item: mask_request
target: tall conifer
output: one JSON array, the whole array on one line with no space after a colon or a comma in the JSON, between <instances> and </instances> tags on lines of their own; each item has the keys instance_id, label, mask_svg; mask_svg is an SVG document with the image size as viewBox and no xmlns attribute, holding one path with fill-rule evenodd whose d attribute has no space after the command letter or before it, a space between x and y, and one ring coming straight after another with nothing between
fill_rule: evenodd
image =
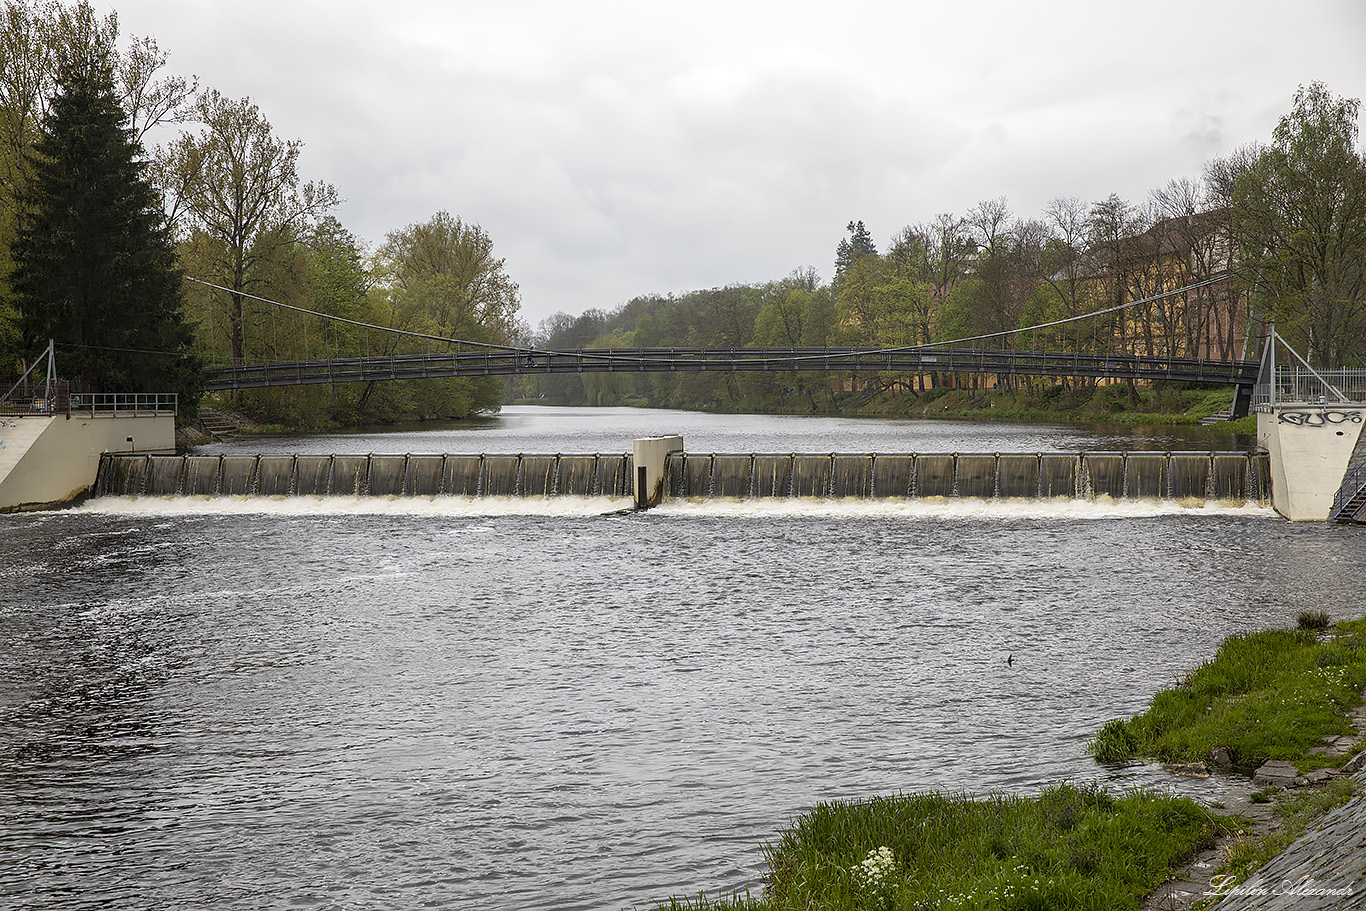
<instances>
[{"instance_id":1,"label":"tall conifer","mask_svg":"<svg viewBox=\"0 0 1366 911\"><path fill-rule=\"evenodd\" d=\"M59 369L86 392L180 392L182 417L193 413L201 387L198 362L190 354L191 332L182 319L182 277L158 195L148 178L141 145L133 138L115 92L111 64L106 54L91 53L63 62L58 73L58 90L33 156L34 177L19 200L27 215L14 245L13 289L28 350L40 350L50 337L59 344Z\"/></svg>"}]
</instances>

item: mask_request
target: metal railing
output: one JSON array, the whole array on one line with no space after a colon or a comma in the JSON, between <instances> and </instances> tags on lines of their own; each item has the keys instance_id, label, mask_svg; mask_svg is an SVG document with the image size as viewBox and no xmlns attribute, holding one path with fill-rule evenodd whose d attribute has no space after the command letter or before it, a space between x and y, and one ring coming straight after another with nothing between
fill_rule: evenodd
<instances>
[{"instance_id":1,"label":"metal railing","mask_svg":"<svg viewBox=\"0 0 1366 911\"><path fill-rule=\"evenodd\" d=\"M1256 382L1253 388L1253 408L1259 411L1266 411L1279 404L1316 404L1333 405L1366 403L1366 368L1334 368L1316 369L1278 334L1273 325L1268 328ZM1282 352L1289 356L1287 365L1280 364Z\"/></svg>"},{"instance_id":2,"label":"metal railing","mask_svg":"<svg viewBox=\"0 0 1366 911\"><path fill-rule=\"evenodd\" d=\"M1366 460L1348 470L1335 497L1329 516L1332 520L1341 521L1349 520L1366 505L1362 496L1366 491Z\"/></svg>"},{"instance_id":3,"label":"metal railing","mask_svg":"<svg viewBox=\"0 0 1366 911\"><path fill-rule=\"evenodd\" d=\"M1343 368L1313 371L1298 365L1276 367L1273 381L1256 384L1254 391L1253 405L1260 406L1281 403L1313 403L1336 404L1343 402L1336 393L1340 392L1350 403L1366 403L1366 368Z\"/></svg>"},{"instance_id":4,"label":"metal railing","mask_svg":"<svg viewBox=\"0 0 1366 911\"><path fill-rule=\"evenodd\" d=\"M0 398L0 415L10 416L97 415L142 415L174 414L178 413L178 395L174 393L70 393L70 382L59 380L55 363L55 342L50 339L46 350ZM46 363L45 375L38 373L37 367Z\"/></svg>"},{"instance_id":5,"label":"metal railing","mask_svg":"<svg viewBox=\"0 0 1366 911\"><path fill-rule=\"evenodd\" d=\"M64 388L54 390L46 394L26 394L14 395L0 403L0 414L8 416L30 416L79 415L100 416L115 415L126 416L175 415L178 410L178 393L109 393L67 394Z\"/></svg>"}]
</instances>

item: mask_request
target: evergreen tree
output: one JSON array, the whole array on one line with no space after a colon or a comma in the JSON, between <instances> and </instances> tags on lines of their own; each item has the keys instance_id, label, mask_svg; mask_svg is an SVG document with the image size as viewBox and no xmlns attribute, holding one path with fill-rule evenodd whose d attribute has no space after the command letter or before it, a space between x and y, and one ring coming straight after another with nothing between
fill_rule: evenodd
<instances>
[{"instance_id":1,"label":"evergreen tree","mask_svg":"<svg viewBox=\"0 0 1366 911\"><path fill-rule=\"evenodd\" d=\"M876 246L863 222L859 220L849 222L846 229L850 233L850 237L842 240L838 245L835 268L837 280L843 276L851 264L856 260L864 256L877 254Z\"/></svg>"},{"instance_id":2,"label":"evergreen tree","mask_svg":"<svg viewBox=\"0 0 1366 911\"><path fill-rule=\"evenodd\" d=\"M19 311L26 348L36 352L51 338L59 344L59 369L73 380L75 390L106 392L179 392L182 420L193 415L201 389L199 362L190 356L191 331L182 319L182 278L158 195L148 178L141 145L133 137L117 98L109 55L97 51L74 55L59 66L58 90L32 155L33 177L18 198L26 216L14 244L13 297Z\"/></svg>"}]
</instances>

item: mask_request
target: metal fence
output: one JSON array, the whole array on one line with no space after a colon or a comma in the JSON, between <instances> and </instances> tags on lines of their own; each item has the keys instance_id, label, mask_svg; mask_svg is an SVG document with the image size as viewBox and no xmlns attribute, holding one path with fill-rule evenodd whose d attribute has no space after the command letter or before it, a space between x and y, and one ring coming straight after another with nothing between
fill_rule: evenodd
<instances>
[{"instance_id":1,"label":"metal fence","mask_svg":"<svg viewBox=\"0 0 1366 911\"><path fill-rule=\"evenodd\" d=\"M1343 401L1336 393L1340 392L1350 403L1366 403L1366 368L1344 368L1312 371L1300 365L1276 367L1271 373L1270 382L1259 382L1254 389L1253 406L1265 406L1288 403L1339 404Z\"/></svg>"},{"instance_id":2,"label":"metal fence","mask_svg":"<svg viewBox=\"0 0 1366 911\"><path fill-rule=\"evenodd\" d=\"M64 383L46 389L36 383L34 389L19 389L11 396L0 402L0 414L15 416L89 415L94 416L112 415L141 416L176 414L178 409L178 395L174 393L106 393L68 394Z\"/></svg>"}]
</instances>

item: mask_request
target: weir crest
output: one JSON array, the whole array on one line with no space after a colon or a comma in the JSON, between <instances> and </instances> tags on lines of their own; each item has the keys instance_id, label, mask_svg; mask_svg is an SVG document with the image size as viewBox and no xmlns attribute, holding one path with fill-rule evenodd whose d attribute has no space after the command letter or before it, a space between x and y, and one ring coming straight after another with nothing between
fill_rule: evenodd
<instances>
[{"instance_id":1,"label":"weir crest","mask_svg":"<svg viewBox=\"0 0 1366 911\"><path fill-rule=\"evenodd\" d=\"M664 499L732 498L905 499L939 498L1172 500L1267 504L1271 494L1270 467L1265 452L1184 452L764 454L670 453L665 457L661 492ZM208 497L220 496L483 497L632 497L636 466L632 454L343 455L104 455L95 488L95 496Z\"/></svg>"}]
</instances>

